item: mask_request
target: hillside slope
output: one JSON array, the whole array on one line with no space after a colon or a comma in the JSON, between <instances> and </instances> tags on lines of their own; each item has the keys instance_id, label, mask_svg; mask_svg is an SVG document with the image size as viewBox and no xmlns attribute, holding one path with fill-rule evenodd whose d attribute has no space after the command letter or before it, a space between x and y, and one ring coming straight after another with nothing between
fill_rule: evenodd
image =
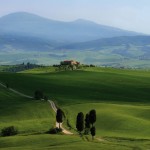
<instances>
[{"instance_id":1,"label":"hillside slope","mask_svg":"<svg viewBox=\"0 0 150 150\"><path fill-rule=\"evenodd\" d=\"M54 115L53 111L49 105L49 103L47 102L38 101L22 97L0 86L0 111L0 119L1 121L0 126L0 130L5 127L12 126L12 125L16 127L19 131L19 133L38 133L47 131L53 126L55 122Z\"/></svg>"},{"instance_id":2,"label":"hillside slope","mask_svg":"<svg viewBox=\"0 0 150 150\"><path fill-rule=\"evenodd\" d=\"M150 80L150 72L142 71L136 71L128 70L130 71L116 69L94 68L94 70L99 70L96 72L92 70L90 71L76 71L58 72L38 74L32 74L30 71L30 74L26 74L20 73L20 74L0 73L0 78L1 82L5 83L9 83L10 87L19 91L27 94L32 95L37 88L43 90L46 95L56 98L59 104L63 104L64 102L73 103L77 103L86 101L91 102L115 101L126 102L149 102L150 92L149 94Z\"/></svg>"},{"instance_id":3,"label":"hillside slope","mask_svg":"<svg viewBox=\"0 0 150 150\"><path fill-rule=\"evenodd\" d=\"M0 148L5 149L58 149L64 150L75 149L85 149L89 150L94 149L94 150L103 149L108 150L112 149L119 150L148 149L150 142L150 115L149 117L150 109L149 95L150 79L150 72L144 71L121 70L104 68L87 68L83 71L59 72L45 73L45 69L41 68L41 70L30 70L29 73L0 73L0 81L4 83L8 83L11 87L26 94L32 95L34 90L38 88L42 89L47 94L56 101L58 106L65 112L66 117L69 121L70 125L75 129L75 125L77 113L82 111L85 115L87 113L92 109L96 109L97 114L96 129L96 136L93 142L90 135L81 137L77 135L55 135L43 134L55 123L55 116L51 110L49 104L43 101L39 101L23 98L11 92L7 89L0 87L0 121L1 119L0 129L12 125L17 126L21 134L13 137L0 137Z\"/></svg>"},{"instance_id":4,"label":"hillside slope","mask_svg":"<svg viewBox=\"0 0 150 150\"><path fill-rule=\"evenodd\" d=\"M118 46L128 46L132 45L137 46L144 46L148 45L149 47L150 43L150 36L145 36L139 35L141 36L124 36L108 38L104 38L96 40L86 42L76 43L64 46L62 46L62 48L67 49L74 49L72 50L79 49L85 50L87 49L100 50L101 48L111 46L109 47Z\"/></svg>"}]
</instances>

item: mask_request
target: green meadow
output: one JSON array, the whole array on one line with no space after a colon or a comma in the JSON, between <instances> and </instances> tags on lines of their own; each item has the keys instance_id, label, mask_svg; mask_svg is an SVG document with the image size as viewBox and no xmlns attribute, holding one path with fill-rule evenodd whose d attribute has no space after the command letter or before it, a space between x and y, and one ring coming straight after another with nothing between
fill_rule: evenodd
<instances>
[{"instance_id":1,"label":"green meadow","mask_svg":"<svg viewBox=\"0 0 150 150\"><path fill-rule=\"evenodd\" d=\"M72 128L71 130L75 135L55 135L45 134L45 132L55 125L55 115L48 102L44 101L39 101L22 97L0 86L0 130L4 127L13 125L18 128L20 134L10 137L0 137L0 149L62 149L87 149L122 150L145 150L150 148L150 91L150 71L142 70L126 70L107 68L86 68L74 71L64 71L58 72L53 68L40 68L18 73L0 73L0 82L5 84L7 83L12 88L29 95L33 96L35 90L40 89L60 107L64 110L66 117L63 125L69 130L66 122L67 118ZM77 113L82 111L84 114L88 113L91 109L95 109L97 113L96 130L96 137L93 142L90 135L81 137L76 133L75 125Z\"/></svg>"},{"instance_id":2,"label":"green meadow","mask_svg":"<svg viewBox=\"0 0 150 150\"><path fill-rule=\"evenodd\" d=\"M47 95L51 98L55 100L61 105L65 105L78 103L91 102L120 102L118 103L133 102L148 103L150 95L149 91L150 87L150 71L131 71L108 69L103 69L96 71L86 71L82 70L74 71L67 71L47 73L40 74L30 73L19 73L15 74L11 73L1 73L0 76L1 82L8 83L10 87L19 91L25 93L29 95L33 95L34 91L37 89L41 89Z\"/></svg>"},{"instance_id":3,"label":"green meadow","mask_svg":"<svg viewBox=\"0 0 150 150\"><path fill-rule=\"evenodd\" d=\"M51 111L50 106L48 102L41 101L37 101L30 99L24 98L13 93L6 89L2 87L0 87L0 129L1 129L8 126L14 125L18 129L20 133L36 133L41 132L48 131L49 128L54 126L54 114L52 110Z\"/></svg>"},{"instance_id":4,"label":"green meadow","mask_svg":"<svg viewBox=\"0 0 150 150\"><path fill-rule=\"evenodd\" d=\"M149 130L150 124L150 106L143 105L143 106L136 105L122 104L115 104L97 103L85 103L87 104L68 105L70 106L63 107L66 112L67 115L70 122L71 125L72 123L74 130L75 128L76 114L81 111L85 114L89 112L89 110L94 109L96 110L97 114L97 121L96 123L97 135L104 137L106 136L113 137L117 137L136 138L150 138L150 128Z\"/></svg>"}]
</instances>

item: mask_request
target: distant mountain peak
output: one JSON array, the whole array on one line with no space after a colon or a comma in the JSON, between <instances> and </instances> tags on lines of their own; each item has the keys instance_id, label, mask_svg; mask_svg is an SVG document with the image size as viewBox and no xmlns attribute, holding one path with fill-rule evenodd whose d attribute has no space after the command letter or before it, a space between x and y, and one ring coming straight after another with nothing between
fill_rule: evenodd
<instances>
[{"instance_id":1,"label":"distant mountain peak","mask_svg":"<svg viewBox=\"0 0 150 150\"><path fill-rule=\"evenodd\" d=\"M78 19L77 19L73 22L87 22L88 21L89 23L89 20L84 19L80 18Z\"/></svg>"},{"instance_id":2,"label":"distant mountain peak","mask_svg":"<svg viewBox=\"0 0 150 150\"><path fill-rule=\"evenodd\" d=\"M139 34L137 33L128 31L112 27L99 24L95 23L95 22L84 19L78 19L74 21L70 22L68 22L53 20L46 18L33 14L26 12L17 12L6 15L0 18L0 34L12 34L17 35L15 34L22 35L31 36L49 39L64 42L82 42L104 38L120 36L131 36Z\"/></svg>"},{"instance_id":3,"label":"distant mountain peak","mask_svg":"<svg viewBox=\"0 0 150 150\"><path fill-rule=\"evenodd\" d=\"M6 15L2 17L1 18L1 19L6 18L6 19L15 18L21 19L28 18L26 19L35 18L40 18L38 17L43 18L39 16L38 15L26 12L21 12L23 11L19 12L16 12Z\"/></svg>"},{"instance_id":4,"label":"distant mountain peak","mask_svg":"<svg viewBox=\"0 0 150 150\"><path fill-rule=\"evenodd\" d=\"M76 20L72 22L77 23L83 23L94 24L98 24L94 22L86 19L84 19L78 18L80 19L76 19Z\"/></svg>"}]
</instances>

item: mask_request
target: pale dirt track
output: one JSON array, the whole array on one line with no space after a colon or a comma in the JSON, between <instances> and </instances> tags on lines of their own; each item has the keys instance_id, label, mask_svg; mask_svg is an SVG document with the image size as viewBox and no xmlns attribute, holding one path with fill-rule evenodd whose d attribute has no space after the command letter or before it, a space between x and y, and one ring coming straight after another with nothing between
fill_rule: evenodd
<instances>
[{"instance_id":1,"label":"pale dirt track","mask_svg":"<svg viewBox=\"0 0 150 150\"><path fill-rule=\"evenodd\" d=\"M8 88L8 89L14 93L15 93L23 97L30 98L32 99L34 97L29 96L15 90L11 88ZM5 88L7 88L5 85L1 83L0 84L1 86Z\"/></svg>"},{"instance_id":2,"label":"pale dirt track","mask_svg":"<svg viewBox=\"0 0 150 150\"><path fill-rule=\"evenodd\" d=\"M12 90L12 92L21 96L27 98L33 99L34 98L28 95L26 95L11 88L8 88L11 92ZM52 100L48 100L48 101L50 104L55 113L57 112L57 109L55 104ZM62 124L61 122L60 126L62 130L63 133L66 134L71 135L74 133L70 133L72 132L66 130L62 125ZM1 86L5 88L7 88L5 84L0 83L0 87ZM56 122L56 127L60 128L59 127L59 123L57 122Z\"/></svg>"},{"instance_id":3,"label":"pale dirt track","mask_svg":"<svg viewBox=\"0 0 150 150\"><path fill-rule=\"evenodd\" d=\"M62 125L62 124L61 122L60 126L62 130L63 133L65 134L72 135L73 133L65 129ZM57 112L57 109L55 104L52 100L48 100L48 101L50 104L55 113ZM56 122L56 127L60 128L59 127L59 123L57 122Z\"/></svg>"}]
</instances>

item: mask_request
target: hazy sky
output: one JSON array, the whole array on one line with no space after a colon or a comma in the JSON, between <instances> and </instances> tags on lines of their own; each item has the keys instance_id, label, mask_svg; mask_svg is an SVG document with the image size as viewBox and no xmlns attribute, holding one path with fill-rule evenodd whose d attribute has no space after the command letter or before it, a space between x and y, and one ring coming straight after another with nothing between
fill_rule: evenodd
<instances>
[{"instance_id":1,"label":"hazy sky","mask_svg":"<svg viewBox=\"0 0 150 150\"><path fill-rule=\"evenodd\" d=\"M129 30L141 32L150 34L150 0L0 0L0 16L1 16L14 12L20 11L24 11L36 14L48 18L57 20L70 21L80 18L89 20L94 21L100 24L108 25L117 27Z\"/></svg>"}]
</instances>

